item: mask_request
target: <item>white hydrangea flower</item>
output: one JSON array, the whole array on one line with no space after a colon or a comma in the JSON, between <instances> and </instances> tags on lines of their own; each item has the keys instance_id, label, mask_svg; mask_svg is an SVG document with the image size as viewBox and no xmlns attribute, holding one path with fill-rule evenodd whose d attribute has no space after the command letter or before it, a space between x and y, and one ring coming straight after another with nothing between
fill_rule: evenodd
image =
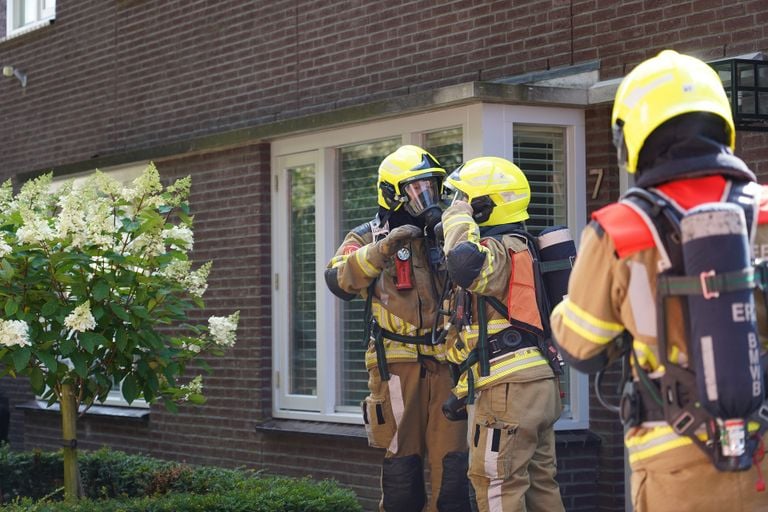
<instances>
[{"instance_id":1,"label":"white hydrangea flower","mask_svg":"<svg viewBox=\"0 0 768 512\"><path fill-rule=\"evenodd\" d=\"M12 252L12 248L4 239L0 238L0 258L4 257Z\"/></svg>"},{"instance_id":2,"label":"white hydrangea flower","mask_svg":"<svg viewBox=\"0 0 768 512\"><path fill-rule=\"evenodd\" d=\"M184 401L188 400L191 394L202 394L203 390L202 376L198 375L191 381L187 384L179 387L186 393L180 399Z\"/></svg>"},{"instance_id":3,"label":"white hydrangea flower","mask_svg":"<svg viewBox=\"0 0 768 512\"><path fill-rule=\"evenodd\" d=\"M94 329L96 325L96 321L91 312L89 302L87 301L77 307L64 319L64 325L73 331L82 332L88 331Z\"/></svg>"},{"instance_id":4,"label":"white hydrangea flower","mask_svg":"<svg viewBox=\"0 0 768 512\"><path fill-rule=\"evenodd\" d=\"M55 233L46 220L38 217L33 217L26 220L22 226L18 229L16 233L18 241L23 244L43 244L54 239L55 239Z\"/></svg>"},{"instance_id":5,"label":"white hydrangea flower","mask_svg":"<svg viewBox=\"0 0 768 512\"><path fill-rule=\"evenodd\" d=\"M0 346L27 346L31 344L29 338L29 327L24 321L16 320L12 320L6 321L0 320Z\"/></svg>"},{"instance_id":6,"label":"white hydrangea flower","mask_svg":"<svg viewBox=\"0 0 768 512\"><path fill-rule=\"evenodd\" d=\"M147 196L155 194L162 191L162 185L160 181L159 173L153 163L150 163L145 169L141 175L133 181L136 196L140 197L147 195Z\"/></svg>"},{"instance_id":7,"label":"white hydrangea flower","mask_svg":"<svg viewBox=\"0 0 768 512\"><path fill-rule=\"evenodd\" d=\"M193 233L191 229L186 226L173 226L173 227L163 230L161 235L164 240L171 239L182 242L181 247L175 244L171 244L171 247L177 249L191 251L193 247Z\"/></svg>"},{"instance_id":8,"label":"white hydrangea flower","mask_svg":"<svg viewBox=\"0 0 768 512\"><path fill-rule=\"evenodd\" d=\"M223 317L211 316L208 321L209 325L209 333L215 344L225 347L230 347L234 346L236 339L236 331L239 318L239 310L228 317Z\"/></svg>"},{"instance_id":9,"label":"white hydrangea flower","mask_svg":"<svg viewBox=\"0 0 768 512\"><path fill-rule=\"evenodd\" d=\"M130 242L126 252L129 254L141 255L150 258L164 253L165 251L163 240L159 233L151 233L147 232L140 235Z\"/></svg>"},{"instance_id":10,"label":"white hydrangea flower","mask_svg":"<svg viewBox=\"0 0 768 512\"><path fill-rule=\"evenodd\" d=\"M10 179L3 182L0 186L0 211L6 211L10 209L10 206L13 202L13 191L12 182Z\"/></svg>"},{"instance_id":11,"label":"white hydrangea flower","mask_svg":"<svg viewBox=\"0 0 768 512\"><path fill-rule=\"evenodd\" d=\"M184 260L173 260L159 273L163 276L182 285L191 295L201 298L207 289L207 280L212 266L212 262L208 262L204 264L195 271L191 271L191 262Z\"/></svg>"},{"instance_id":12,"label":"white hydrangea flower","mask_svg":"<svg viewBox=\"0 0 768 512\"><path fill-rule=\"evenodd\" d=\"M202 298L203 295L207 289L207 280L212 266L212 262L207 262L193 272L190 272L185 282L185 287L191 295Z\"/></svg>"},{"instance_id":13,"label":"white hydrangea flower","mask_svg":"<svg viewBox=\"0 0 768 512\"><path fill-rule=\"evenodd\" d=\"M202 349L200 345L192 343L186 344L188 343L184 343L182 347L182 348L191 352L198 353L200 353Z\"/></svg>"}]
</instances>

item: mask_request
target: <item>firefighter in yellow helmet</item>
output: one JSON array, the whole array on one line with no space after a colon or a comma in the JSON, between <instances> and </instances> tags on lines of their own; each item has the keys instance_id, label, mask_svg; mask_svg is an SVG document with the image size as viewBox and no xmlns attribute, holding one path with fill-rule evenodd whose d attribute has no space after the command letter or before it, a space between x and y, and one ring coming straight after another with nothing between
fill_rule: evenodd
<instances>
[{"instance_id":1,"label":"firefighter in yellow helmet","mask_svg":"<svg viewBox=\"0 0 768 512\"><path fill-rule=\"evenodd\" d=\"M531 193L527 178L518 167L503 158L481 157L467 161L448 177L447 186L456 191L454 201L443 213L444 250L450 279L455 287L448 309L454 312L450 322L459 337L449 337L449 360L460 364L461 376L446 407L446 414L451 417L462 398L471 404L468 408L469 477L479 511L556 512L564 510L555 474L556 470L554 425L562 410L558 380L538 347L536 336L526 327L540 319L535 296L526 292L533 289L532 261L526 240L517 230L523 230ZM490 303L494 301L511 306L515 312L511 320Z\"/></svg>"},{"instance_id":2,"label":"firefighter in yellow helmet","mask_svg":"<svg viewBox=\"0 0 768 512\"><path fill-rule=\"evenodd\" d=\"M461 512L470 511L467 474L466 422L449 422L441 412L442 403L450 396L453 379L444 344L433 344L432 329L437 313L438 293L445 279L444 263L433 230L441 217L440 196L446 172L432 155L420 147L406 144L383 159L378 170L378 213L375 219L349 232L326 269L326 282L333 293L346 301L360 295L366 300L366 323L370 332L365 364L369 374L369 395L362 404L364 421L370 446L385 449L381 478L382 492L380 510L389 512L452 511ZM431 495L426 499L424 476L426 455L429 467Z\"/></svg>"},{"instance_id":3,"label":"firefighter in yellow helmet","mask_svg":"<svg viewBox=\"0 0 768 512\"><path fill-rule=\"evenodd\" d=\"M768 498L760 472L767 469L761 453L760 421L739 419L728 424L711 413L718 400L747 379L748 392L738 393L731 406L743 401L747 410L764 400L763 377L758 357L752 358L752 368L723 366L742 347L757 351L757 336L750 332L742 341L741 329L759 329L762 340L768 332L762 320L755 325L747 315L737 316L738 307L754 307L751 281L728 282L728 272L715 279L715 271L690 274L698 256L712 261L733 259L736 253L751 270L749 237L759 255L768 245L768 212L765 189L755 183L755 176L734 153L735 133L729 102L718 75L708 64L668 49L636 66L622 81L616 93L611 120L620 168L636 176L636 185L618 201L593 213L591 222L584 230L566 298L551 313L552 330L564 358L575 368L589 374L603 369L612 361L624 356L633 369L622 398L621 418L626 428L625 443L632 472L631 497L635 512L728 511L732 512L768 510ZM702 306L715 307L722 298L726 321L696 315ZM696 378L710 375L704 396L695 388ZM728 297L742 293L747 297L733 310ZM743 243L718 243L727 239L743 239ZM705 325L708 335L695 335ZM766 309L759 304L758 315L762 317Z\"/></svg>"}]
</instances>

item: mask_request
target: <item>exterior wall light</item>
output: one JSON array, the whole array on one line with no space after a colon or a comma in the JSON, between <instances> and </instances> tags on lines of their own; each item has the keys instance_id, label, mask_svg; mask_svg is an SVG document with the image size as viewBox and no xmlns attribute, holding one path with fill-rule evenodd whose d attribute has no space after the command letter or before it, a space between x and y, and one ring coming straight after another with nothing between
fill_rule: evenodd
<instances>
[{"instance_id":1,"label":"exterior wall light","mask_svg":"<svg viewBox=\"0 0 768 512\"><path fill-rule=\"evenodd\" d=\"M736 128L748 131L768 131L768 62L761 53L733 58L710 62L711 66L717 71L722 81L730 102Z\"/></svg>"},{"instance_id":2,"label":"exterior wall light","mask_svg":"<svg viewBox=\"0 0 768 512\"><path fill-rule=\"evenodd\" d=\"M3 76L8 77L15 77L20 81L22 88L26 87L27 81L27 74L16 68L13 66L6 66L8 65L2 67L2 72Z\"/></svg>"}]
</instances>

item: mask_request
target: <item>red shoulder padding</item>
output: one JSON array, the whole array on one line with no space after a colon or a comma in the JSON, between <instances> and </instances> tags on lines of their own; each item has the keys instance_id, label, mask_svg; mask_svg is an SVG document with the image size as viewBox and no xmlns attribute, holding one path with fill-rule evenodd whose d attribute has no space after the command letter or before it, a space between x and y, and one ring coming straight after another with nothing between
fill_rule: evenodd
<instances>
[{"instance_id":1,"label":"red shoulder padding","mask_svg":"<svg viewBox=\"0 0 768 512\"><path fill-rule=\"evenodd\" d=\"M605 231L612 238L618 256L622 258L643 250L655 247L655 243L652 232L640 215L628 205L621 203L616 203L607 206L593 213L592 217Z\"/></svg>"},{"instance_id":2,"label":"red shoulder padding","mask_svg":"<svg viewBox=\"0 0 768 512\"><path fill-rule=\"evenodd\" d=\"M761 193L759 203L758 224L764 224L768 223L768 186L764 185L761 188Z\"/></svg>"},{"instance_id":3,"label":"red shoulder padding","mask_svg":"<svg viewBox=\"0 0 768 512\"><path fill-rule=\"evenodd\" d=\"M720 175L670 181L657 187L661 191L673 199L683 208L687 210L706 202L718 202L722 199L724 190L726 185L726 179Z\"/></svg>"}]
</instances>

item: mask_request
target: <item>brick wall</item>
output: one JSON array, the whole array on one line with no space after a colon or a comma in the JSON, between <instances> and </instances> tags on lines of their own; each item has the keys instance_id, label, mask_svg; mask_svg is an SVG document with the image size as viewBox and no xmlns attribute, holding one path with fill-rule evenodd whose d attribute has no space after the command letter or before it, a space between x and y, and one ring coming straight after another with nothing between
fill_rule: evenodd
<instances>
[{"instance_id":1,"label":"brick wall","mask_svg":"<svg viewBox=\"0 0 768 512\"><path fill-rule=\"evenodd\" d=\"M271 122L475 80L490 80L600 59L600 79L620 77L645 58L668 46L709 59L768 49L768 5L762 0L725 4L712 0L677 1L539 0L516 2L480 0L372 2L359 0L242 2L235 0L140 1L58 0L55 25L0 43L0 64L13 64L28 73L29 85L23 90L15 80L0 79L0 136L1 178L117 154L128 155L157 146L179 144L179 155L156 159L164 180L192 174L192 206L196 222L195 261L215 260L206 301L206 315L242 311L238 345L224 357L210 360L214 372L205 378L207 404L172 415L154 406L148 422L89 417L81 421L79 435L85 449L108 445L189 462L252 467L298 476L333 477L356 490L367 510L376 508L379 452L368 448L364 440L257 431L254 426L271 415L270 205L269 143L261 142L199 154L184 154L190 139ZM567 432L558 434L559 477L569 511L623 511L623 453L620 424L590 396L590 436ZM587 169L602 169L602 186L595 188L598 173L588 175L586 203L590 212L619 197L619 177L609 130L610 106L594 106L586 110ZM11 432L13 447L58 448L59 429L56 415L13 409ZM736 148L759 176L768 178L768 133L740 132ZM0 379L0 389L16 404L32 399L24 381Z\"/></svg>"},{"instance_id":2,"label":"brick wall","mask_svg":"<svg viewBox=\"0 0 768 512\"><path fill-rule=\"evenodd\" d=\"M55 24L0 44L0 62L11 62L29 73L29 86L24 90L2 82L0 106L4 118L2 154L5 170L29 170L144 147L339 107L472 80L487 80L600 59L603 80L620 76L643 59L669 44L707 59L767 49L768 11L763 0L751 0L728 5L709 0L668 2L652 1L615 2L608 0L535 0L516 6L508 2L479 0L376 2L341 0L319 3L306 0L262 2L179 0L159 3L130 0L115 2L60 0Z\"/></svg>"}]
</instances>

